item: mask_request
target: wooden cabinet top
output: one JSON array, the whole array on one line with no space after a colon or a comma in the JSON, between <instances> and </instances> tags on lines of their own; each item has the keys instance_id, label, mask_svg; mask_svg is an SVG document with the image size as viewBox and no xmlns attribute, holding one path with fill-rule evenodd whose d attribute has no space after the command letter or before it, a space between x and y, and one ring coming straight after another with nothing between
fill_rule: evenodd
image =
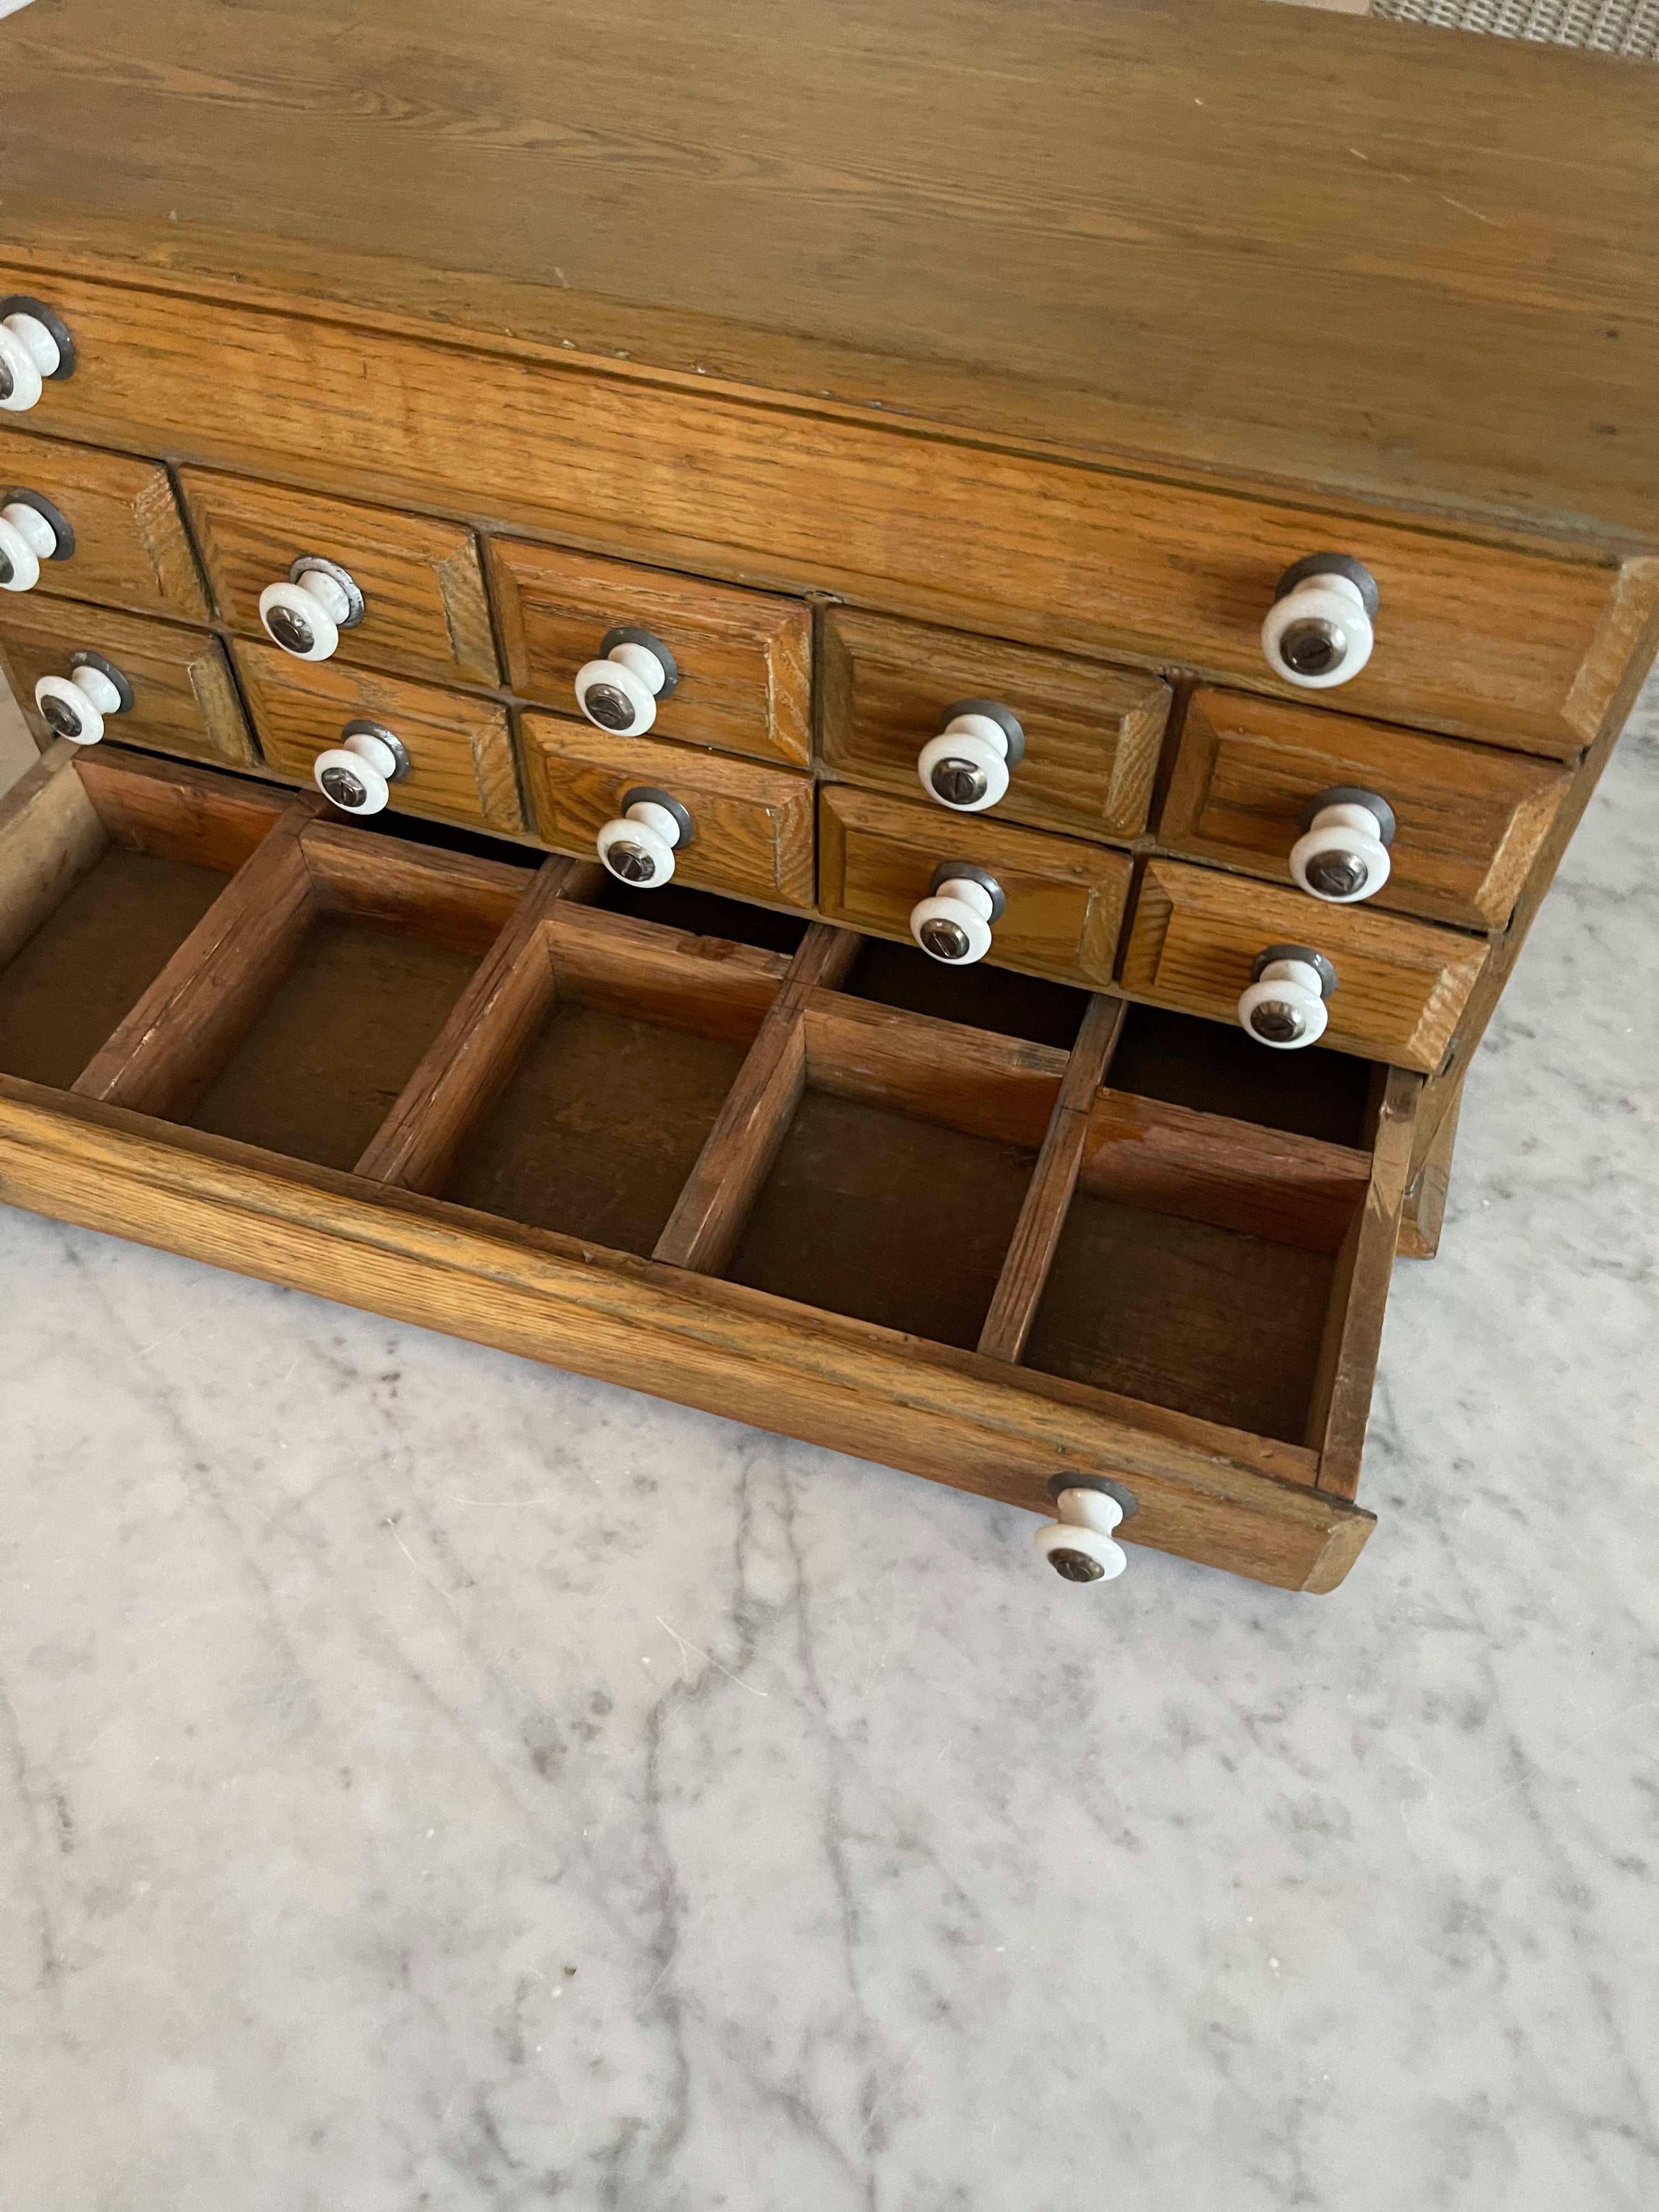
<instances>
[{"instance_id":1,"label":"wooden cabinet top","mask_svg":"<svg viewBox=\"0 0 1659 2212\"><path fill-rule=\"evenodd\" d=\"M1242 0L39 0L0 24L0 81L5 85L3 252L16 265L104 271L457 325L483 343L557 348L622 373L711 380L1106 462L1340 498L1613 548L1659 544L1659 76L1637 63Z\"/></svg>"}]
</instances>

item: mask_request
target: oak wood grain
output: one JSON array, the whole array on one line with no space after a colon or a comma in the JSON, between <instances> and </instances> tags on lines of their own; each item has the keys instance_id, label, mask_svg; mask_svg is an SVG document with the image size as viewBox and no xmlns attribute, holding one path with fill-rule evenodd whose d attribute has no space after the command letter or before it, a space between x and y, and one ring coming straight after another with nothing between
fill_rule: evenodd
<instances>
[{"instance_id":1,"label":"oak wood grain","mask_svg":"<svg viewBox=\"0 0 1659 2212\"><path fill-rule=\"evenodd\" d=\"M331 492L447 507L750 583L843 594L898 612L1066 647L1079 643L1286 696L1261 659L1259 630L1280 573L1312 550L1340 550L1365 562L1382 592L1376 652L1343 695L1352 711L1571 758L1597 735L1629 665L1645 650L1659 589L1659 559L1576 559L1462 539L1376 517L1276 502L897 432L878 421L851 421L590 374L573 360L470 359L449 348L380 332L368 377L363 335L319 319L62 277L53 295L86 349L77 377L52 389L49 426L66 434L270 475Z\"/></svg>"},{"instance_id":2,"label":"oak wood grain","mask_svg":"<svg viewBox=\"0 0 1659 2212\"><path fill-rule=\"evenodd\" d=\"M535 873L532 867L513 866L382 836L341 821L325 810L301 833L301 849L324 911L349 912L359 920L395 930L411 931L445 948L478 957L489 951L513 916Z\"/></svg>"},{"instance_id":3,"label":"oak wood grain","mask_svg":"<svg viewBox=\"0 0 1659 2212\"><path fill-rule=\"evenodd\" d=\"M833 607L823 617L820 645L821 750L824 766L838 777L912 798L919 792L917 757L923 745L944 729L950 708L966 699L989 699L1007 708L1021 724L1027 745L1004 799L979 816L1111 838L1131 838L1144 829L1171 696L1168 686L1146 672Z\"/></svg>"},{"instance_id":4,"label":"oak wood grain","mask_svg":"<svg viewBox=\"0 0 1659 2212\"><path fill-rule=\"evenodd\" d=\"M75 772L77 747L60 739L0 798L0 967L6 965L81 877L92 866L109 842L108 832L84 784Z\"/></svg>"},{"instance_id":5,"label":"oak wood grain","mask_svg":"<svg viewBox=\"0 0 1659 2212\"><path fill-rule=\"evenodd\" d=\"M1455 1151L1462 1097L1461 1086L1448 1109L1441 1116L1431 1140L1419 1161L1414 1140L1412 1165L1402 1207L1397 1250L1400 1256L1430 1260L1438 1252Z\"/></svg>"},{"instance_id":6,"label":"oak wood grain","mask_svg":"<svg viewBox=\"0 0 1659 2212\"><path fill-rule=\"evenodd\" d=\"M151 854L230 873L243 865L292 802L289 793L246 779L231 779L210 769L126 749L106 738L95 747L74 747L76 769L112 840L139 853Z\"/></svg>"},{"instance_id":7,"label":"oak wood grain","mask_svg":"<svg viewBox=\"0 0 1659 2212\"><path fill-rule=\"evenodd\" d=\"M595 1249L550 1232L515 1228L356 1177L282 1163L237 1142L161 1127L145 1117L0 1078L0 1197L11 1203L637 1388L1046 1512L1050 1475L1098 1471L1130 1484L1140 1504L1129 1538L1285 1587L1322 1591L1341 1580L1373 1525L1373 1516L1297 1479L1312 1464L1309 1453L1076 1385L806 1310L755 1291Z\"/></svg>"},{"instance_id":8,"label":"oak wood grain","mask_svg":"<svg viewBox=\"0 0 1659 2212\"><path fill-rule=\"evenodd\" d=\"M0 507L21 488L45 495L64 514L74 532L74 549L68 557L42 561L37 590L49 597L63 596L130 610L199 621L209 612L200 576L167 471L152 462L9 428L0 434Z\"/></svg>"},{"instance_id":9,"label":"oak wood grain","mask_svg":"<svg viewBox=\"0 0 1659 2212\"><path fill-rule=\"evenodd\" d=\"M1097 995L1091 1000L1071 1051L1047 1132L980 1337L977 1350L986 1357L1012 1362L1019 1360L1044 1289L1083 1160L1092 1106L1103 1082L1127 1012L1126 1002Z\"/></svg>"},{"instance_id":10,"label":"oak wood grain","mask_svg":"<svg viewBox=\"0 0 1659 2212\"><path fill-rule=\"evenodd\" d=\"M750 1207L773 1165L805 1086L807 1062L804 1008L814 989L833 990L846 976L858 951L858 939L819 923L808 927L694 1167L653 1249L653 1258L667 1265L719 1275L729 1263Z\"/></svg>"},{"instance_id":11,"label":"oak wood grain","mask_svg":"<svg viewBox=\"0 0 1659 2212\"><path fill-rule=\"evenodd\" d=\"M1649 217L1656 161L1646 78L1590 54L1428 35L1386 22L1183 0L1121 0L1108 15L1040 0L1014 11L976 0L844 7L830 41L809 0L755 9L723 0L671 21L649 0L478 0L465 11L359 0L349 40L271 39L262 15L205 0L76 0L7 25L9 237L19 251L84 255L88 240L155 281L301 294L319 314L370 304L443 335L470 327L502 348L572 348L618 372L717 382L1182 469L1283 483L1320 502L1336 494L1654 541L1659 500L1659 272Z\"/></svg>"},{"instance_id":12,"label":"oak wood grain","mask_svg":"<svg viewBox=\"0 0 1659 2212\"><path fill-rule=\"evenodd\" d=\"M752 1042L791 966L785 954L581 904L610 881L597 863L575 862L572 886L547 919L544 934L560 998L598 1011L659 1027L685 1030L746 1048Z\"/></svg>"},{"instance_id":13,"label":"oak wood grain","mask_svg":"<svg viewBox=\"0 0 1659 2212\"><path fill-rule=\"evenodd\" d=\"M551 848L592 859L598 830L621 812L623 793L633 787L660 788L682 801L692 817L694 838L675 851L674 881L737 897L794 908L811 908L814 892L812 784L805 775L742 762L656 738L614 736L584 722L526 711L520 717L521 752L538 832Z\"/></svg>"},{"instance_id":14,"label":"oak wood grain","mask_svg":"<svg viewBox=\"0 0 1659 2212\"><path fill-rule=\"evenodd\" d=\"M960 817L921 800L904 801L839 786L824 786L819 793L819 903L824 916L855 928L909 942L909 913L927 893L932 873L939 862L968 861L988 869L1006 894L1006 912L993 927L992 963L1097 989L1109 986L1132 871L1127 857L1091 844L1038 833L981 816Z\"/></svg>"},{"instance_id":15,"label":"oak wood grain","mask_svg":"<svg viewBox=\"0 0 1659 2212\"><path fill-rule=\"evenodd\" d=\"M432 680L494 686L500 675L477 543L471 531L459 525L198 469L185 469L179 475L221 619L246 635L261 637L258 597L267 585L287 580L291 562L301 555L318 555L348 570L365 597L362 623L340 631L335 659L339 665L379 667Z\"/></svg>"},{"instance_id":16,"label":"oak wood grain","mask_svg":"<svg viewBox=\"0 0 1659 2212\"><path fill-rule=\"evenodd\" d=\"M1370 1185L1337 1256L1337 1262L1305 1438L1319 1453L1319 1488L1350 1499L1356 1492L1413 1146L1413 1121L1422 1089L1421 1078L1395 1067L1380 1080Z\"/></svg>"},{"instance_id":17,"label":"oak wood grain","mask_svg":"<svg viewBox=\"0 0 1659 2212\"><path fill-rule=\"evenodd\" d=\"M185 1115L216 1076L291 961L319 910L315 890L301 848L301 836L323 801L297 798L76 1080L77 1094L164 1118Z\"/></svg>"},{"instance_id":18,"label":"oak wood grain","mask_svg":"<svg viewBox=\"0 0 1659 2212\"><path fill-rule=\"evenodd\" d=\"M1095 1099L1088 1120L1077 1187L1092 1195L1325 1254L1338 1251L1366 1190L1371 1170L1370 1155L1358 1149L1107 1087Z\"/></svg>"},{"instance_id":19,"label":"oak wood grain","mask_svg":"<svg viewBox=\"0 0 1659 2212\"><path fill-rule=\"evenodd\" d=\"M1289 883L1289 851L1302 833L1304 808L1321 790L1346 785L1373 790L1389 802L1398 822L1388 882L1367 905L1485 930L1503 927L1571 782L1571 772L1518 755L1432 738L1342 714L1202 689L1188 706L1157 835L1164 846Z\"/></svg>"},{"instance_id":20,"label":"oak wood grain","mask_svg":"<svg viewBox=\"0 0 1659 2212\"><path fill-rule=\"evenodd\" d=\"M584 887L581 866L565 858L546 860L520 892L480 965L356 1166L357 1176L419 1191L441 1188L465 1134L496 1097L554 995L554 979L542 923L561 898Z\"/></svg>"},{"instance_id":21,"label":"oak wood grain","mask_svg":"<svg viewBox=\"0 0 1659 2212\"><path fill-rule=\"evenodd\" d=\"M602 640L612 627L641 628L661 638L675 658L679 682L659 705L653 731L664 738L805 766L811 754L811 629L809 611L797 602L559 548L498 538L491 544L490 560L512 685L522 696L572 714L574 678L582 664L599 657Z\"/></svg>"},{"instance_id":22,"label":"oak wood grain","mask_svg":"<svg viewBox=\"0 0 1659 2212\"><path fill-rule=\"evenodd\" d=\"M1194 866L1158 860L1146 866L1122 962L1121 985L1127 994L1231 1023L1255 956L1274 944L1300 944L1324 952L1337 968L1338 988L1327 1002L1328 1025L1320 1045L1428 1073L1439 1066L1488 953L1486 940L1362 908L1323 905L1304 896Z\"/></svg>"},{"instance_id":23,"label":"oak wood grain","mask_svg":"<svg viewBox=\"0 0 1659 2212\"><path fill-rule=\"evenodd\" d=\"M84 648L118 666L134 688L133 710L106 720L107 731L125 743L201 761L250 768L258 760L223 647L213 635L179 625L64 600L32 599L0 606L0 660L16 697L41 744L51 736L33 704L34 685L46 674L70 675L70 653Z\"/></svg>"},{"instance_id":24,"label":"oak wood grain","mask_svg":"<svg viewBox=\"0 0 1659 2212\"><path fill-rule=\"evenodd\" d=\"M524 827L506 709L493 702L372 670L298 660L274 646L238 641L234 650L267 766L284 779L309 785L317 754L339 745L344 724L362 717L384 725L399 738L410 757L410 773L392 787L391 805L396 811L514 835Z\"/></svg>"}]
</instances>

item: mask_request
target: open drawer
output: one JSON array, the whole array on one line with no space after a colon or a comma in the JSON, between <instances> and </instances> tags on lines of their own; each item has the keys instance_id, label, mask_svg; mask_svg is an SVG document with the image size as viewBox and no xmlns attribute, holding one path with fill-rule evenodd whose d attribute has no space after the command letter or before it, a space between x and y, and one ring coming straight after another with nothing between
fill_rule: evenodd
<instances>
[{"instance_id":1,"label":"open drawer","mask_svg":"<svg viewBox=\"0 0 1659 2212\"><path fill-rule=\"evenodd\" d=\"M1049 1516L1059 1488L1108 1485L1126 1510L1126 1540L1293 1589L1328 1590L1344 1576L1373 1524L1353 1496L1420 1079L1330 1054L1294 1083L1239 1035L1176 1013L997 973L969 985L902 948L672 887L641 912L592 864L554 858L531 868L318 817L319 802L103 746L94 756L59 745L0 806L0 1195L13 1202L878 1460Z\"/></svg>"}]
</instances>

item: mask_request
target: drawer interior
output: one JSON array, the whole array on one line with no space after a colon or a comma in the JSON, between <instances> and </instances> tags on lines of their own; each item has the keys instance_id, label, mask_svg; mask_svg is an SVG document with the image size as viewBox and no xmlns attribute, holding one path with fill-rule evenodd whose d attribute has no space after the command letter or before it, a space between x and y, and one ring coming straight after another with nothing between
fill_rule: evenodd
<instances>
[{"instance_id":1,"label":"drawer interior","mask_svg":"<svg viewBox=\"0 0 1659 2212\"><path fill-rule=\"evenodd\" d=\"M316 912L283 975L188 1115L191 1126L324 1165L349 1170L377 1130L476 967L474 957L423 935L355 914L349 908Z\"/></svg>"},{"instance_id":2,"label":"drawer interior","mask_svg":"<svg viewBox=\"0 0 1659 2212\"><path fill-rule=\"evenodd\" d=\"M965 1349L976 1344L1024 1200L1058 1083L1040 1066L1011 1098L1006 1070L980 1080L963 1045L975 1033L924 1020L876 1023L819 1002L806 1014L806 1081L768 1175L759 1187L726 1272L731 1279L813 1306Z\"/></svg>"},{"instance_id":3,"label":"drawer interior","mask_svg":"<svg viewBox=\"0 0 1659 2212\"><path fill-rule=\"evenodd\" d=\"M441 1194L456 1203L648 1257L673 1209L771 1002L785 964L779 956L744 954L732 942L570 908L551 918L526 956L538 970L538 1016L493 1103L460 1146Z\"/></svg>"},{"instance_id":4,"label":"drawer interior","mask_svg":"<svg viewBox=\"0 0 1659 2212\"><path fill-rule=\"evenodd\" d=\"M592 864L555 857L532 867L319 818L319 803L106 750L44 779L30 804L39 893L5 916L15 957L0 980L0 1011L58 990L76 1008L56 1062L38 1009L14 1027L5 1070L238 1145L419 1195L430 1212L515 1240L705 1289L920 1358L1165 1435L1171 1420L1197 1449L1352 1495L1420 1079L1334 1054L1270 1055L1228 1027L989 970L947 971L903 949L674 887L649 899L617 891Z\"/></svg>"},{"instance_id":5,"label":"drawer interior","mask_svg":"<svg viewBox=\"0 0 1659 2212\"><path fill-rule=\"evenodd\" d=\"M1216 1423L1297 1443L1306 1431L1334 1277L1334 1255L1209 1223L1169 1215L1079 1189L1069 1210L1024 1354L1030 1366Z\"/></svg>"},{"instance_id":6,"label":"drawer interior","mask_svg":"<svg viewBox=\"0 0 1659 2212\"><path fill-rule=\"evenodd\" d=\"M229 787L208 807L189 773L130 756L125 763L91 754L78 764L81 773L45 781L33 770L21 795L0 861L0 1071L49 1086L68 1090L201 921L280 811L280 804L258 793L235 799Z\"/></svg>"}]
</instances>

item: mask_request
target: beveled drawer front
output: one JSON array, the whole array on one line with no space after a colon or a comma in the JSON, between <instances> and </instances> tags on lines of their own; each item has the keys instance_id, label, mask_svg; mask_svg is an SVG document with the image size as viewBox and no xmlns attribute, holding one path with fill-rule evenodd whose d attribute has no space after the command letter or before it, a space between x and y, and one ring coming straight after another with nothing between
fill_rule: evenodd
<instances>
[{"instance_id":1,"label":"beveled drawer front","mask_svg":"<svg viewBox=\"0 0 1659 2212\"><path fill-rule=\"evenodd\" d=\"M641 788L665 792L687 811L694 834L673 851L673 877L691 886L773 905L810 909L813 900L812 784L807 777L647 738L614 735L579 722L529 711L521 716L521 743L528 792L539 836L555 851L592 859L601 827L623 815L625 793Z\"/></svg>"},{"instance_id":2,"label":"beveled drawer front","mask_svg":"<svg viewBox=\"0 0 1659 2212\"><path fill-rule=\"evenodd\" d=\"M1338 985L1328 999L1324 1045L1427 1073L1437 1068L1488 951L1485 940L1359 907L1323 906L1303 895L1199 867L1155 860L1145 870L1126 946L1121 980L1126 994L1190 1012L1233 1023L1255 957L1272 945L1302 945L1323 954L1335 968Z\"/></svg>"},{"instance_id":3,"label":"beveled drawer front","mask_svg":"<svg viewBox=\"0 0 1659 2212\"><path fill-rule=\"evenodd\" d=\"M1334 787L1360 787L1385 799L1397 819L1388 880L1371 903L1477 928L1501 927L1571 781L1569 772L1536 760L1307 708L1214 690L1200 690L1189 702L1172 778L1158 829L1161 843L1289 882L1288 854L1304 828L1304 810L1319 793Z\"/></svg>"},{"instance_id":4,"label":"beveled drawer front","mask_svg":"<svg viewBox=\"0 0 1659 2212\"><path fill-rule=\"evenodd\" d=\"M907 796L927 795L919 781L918 756L961 702L989 701L1012 714L1024 735L1024 754L1009 770L1006 793L981 814L1103 837L1132 837L1144 829L1171 695L1167 684L1145 672L835 607L824 617L821 663L823 758L835 774Z\"/></svg>"},{"instance_id":5,"label":"beveled drawer front","mask_svg":"<svg viewBox=\"0 0 1659 2212\"><path fill-rule=\"evenodd\" d=\"M1382 591L1374 653L1340 698L1353 712L1571 758L1625 711L1637 665L1650 654L1659 562L1643 556L1615 564L1473 542L1399 520L1353 516L928 436L872 421L779 412L724 392L613 380L580 360L506 358L387 330L374 333L304 316L78 277L53 276L52 304L76 335L77 374L47 388L40 419L90 440L125 440L381 495L392 478L418 502L489 514L516 527L612 539L667 560L872 599L921 619L959 623L987 618L1034 638L1188 663L1209 678L1289 696L1262 659L1261 629L1281 573L1309 555L1334 550L1364 563ZM39 278L19 268L4 280L23 291Z\"/></svg>"},{"instance_id":6,"label":"beveled drawer front","mask_svg":"<svg viewBox=\"0 0 1659 2212\"><path fill-rule=\"evenodd\" d=\"M180 480L222 619L255 638L264 635L259 604L262 592L287 580L295 561L316 556L345 570L362 596L362 620L340 629L331 658L346 665L375 665L435 679L494 687L500 677L477 544L471 532L459 525L317 495L198 469L185 468Z\"/></svg>"},{"instance_id":7,"label":"beveled drawer front","mask_svg":"<svg viewBox=\"0 0 1659 2212\"><path fill-rule=\"evenodd\" d=\"M507 834L518 834L524 827L506 710L494 703L370 671L300 661L267 643L238 642L234 651L264 758L274 772L296 782L310 782L317 755L339 746L344 725L357 719L380 724L396 734L409 756L409 774L393 785L390 802L394 810Z\"/></svg>"},{"instance_id":8,"label":"beveled drawer front","mask_svg":"<svg viewBox=\"0 0 1659 2212\"><path fill-rule=\"evenodd\" d=\"M215 636L177 624L62 601L0 601L0 649L16 697L42 744L53 734L34 703L35 687L42 677L71 678L76 653L89 653L118 670L132 689L131 710L106 714L106 734L119 741L206 762L252 767L257 760L224 649Z\"/></svg>"},{"instance_id":9,"label":"beveled drawer front","mask_svg":"<svg viewBox=\"0 0 1659 2212\"><path fill-rule=\"evenodd\" d=\"M73 550L64 557L41 559L35 591L133 610L202 621L209 611L197 566L166 470L152 462L7 429L0 433L0 508L21 492L39 495L58 509L73 532Z\"/></svg>"},{"instance_id":10,"label":"beveled drawer front","mask_svg":"<svg viewBox=\"0 0 1659 2212\"><path fill-rule=\"evenodd\" d=\"M582 666L600 658L608 633L620 628L648 633L666 645L678 667L678 683L657 704L652 733L669 739L805 765L810 757L811 617L805 606L792 599L665 573L564 549L496 538L489 552L512 687L566 714L576 711L575 678Z\"/></svg>"},{"instance_id":11,"label":"beveled drawer front","mask_svg":"<svg viewBox=\"0 0 1659 2212\"><path fill-rule=\"evenodd\" d=\"M989 872L1006 898L1006 910L994 922L988 960L993 964L1097 988L1109 985L1132 872L1129 859L1103 848L970 816L952 816L923 800L902 801L829 785L819 793L819 906L824 916L872 933L910 942L912 912L928 895L940 864L961 862Z\"/></svg>"}]
</instances>

